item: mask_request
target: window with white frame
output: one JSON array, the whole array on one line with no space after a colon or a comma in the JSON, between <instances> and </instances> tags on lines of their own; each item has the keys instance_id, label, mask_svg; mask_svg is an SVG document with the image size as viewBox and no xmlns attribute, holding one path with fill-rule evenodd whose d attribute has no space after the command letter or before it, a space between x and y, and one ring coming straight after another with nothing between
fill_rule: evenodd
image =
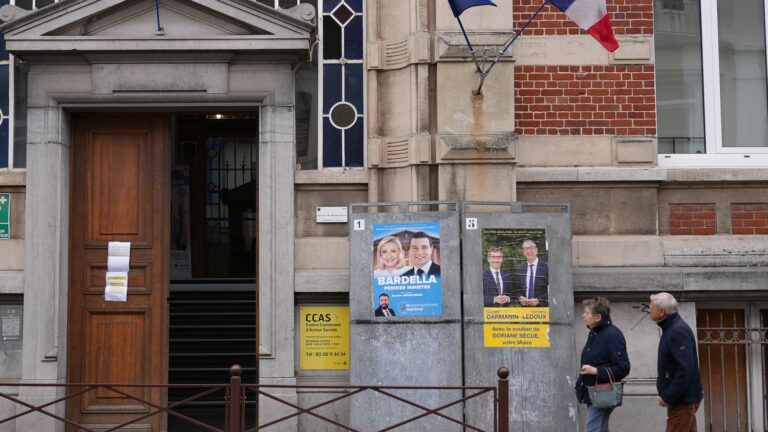
<instances>
[{"instance_id":1,"label":"window with white frame","mask_svg":"<svg viewBox=\"0 0 768 432\"><path fill-rule=\"evenodd\" d=\"M9 134L11 117L10 118L11 97L9 90L10 88L10 67L11 61L5 47L5 41L0 38L0 169L9 167L10 145L10 138ZM0 1L0 6L8 3Z\"/></svg>"},{"instance_id":2,"label":"window with white frame","mask_svg":"<svg viewBox=\"0 0 768 432\"><path fill-rule=\"evenodd\" d=\"M364 0L318 0L318 45L313 51L312 62L304 65L298 70L296 77L296 135L297 169L306 169L363 167L365 158L364 51Z\"/></svg>"},{"instance_id":3,"label":"window with white frame","mask_svg":"<svg viewBox=\"0 0 768 432\"><path fill-rule=\"evenodd\" d=\"M15 58L7 53L4 40L0 40L0 169L26 168L26 65L17 62ZM53 4L61 0L0 0L0 6L8 4L17 6L24 9L31 10L42 8Z\"/></svg>"},{"instance_id":4,"label":"window with white frame","mask_svg":"<svg viewBox=\"0 0 768 432\"><path fill-rule=\"evenodd\" d=\"M668 161L709 161L716 164L726 160L733 162L753 160L763 164L768 160L768 89L766 83L766 0L654 0L658 134L660 165Z\"/></svg>"}]
</instances>

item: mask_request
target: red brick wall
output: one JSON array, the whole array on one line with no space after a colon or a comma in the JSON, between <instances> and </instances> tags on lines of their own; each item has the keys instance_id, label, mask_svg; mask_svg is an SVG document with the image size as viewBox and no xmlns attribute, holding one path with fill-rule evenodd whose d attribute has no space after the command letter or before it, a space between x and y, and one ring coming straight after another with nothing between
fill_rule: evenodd
<instances>
[{"instance_id":1,"label":"red brick wall","mask_svg":"<svg viewBox=\"0 0 768 432\"><path fill-rule=\"evenodd\" d=\"M732 234L745 234L749 235L760 234L768 234L768 203L760 203L758 204L731 204L731 212Z\"/></svg>"},{"instance_id":2,"label":"red brick wall","mask_svg":"<svg viewBox=\"0 0 768 432\"><path fill-rule=\"evenodd\" d=\"M655 85L653 65L612 65L608 66L516 66L515 71L515 82L516 94L515 101L516 133L520 135L656 135Z\"/></svg>"},{"instance_id":3,"label":"red brick wall","mask_svg":"<svg viewBox=\"0 0 768 432\"><path fill-rule=\"evenodd\" d=\"M607 7L613 30L616 35L653 35L653 0L607 0ZM523 35L568 35L583 34L584 32L553 5L548 4L526 29ZM514 30L519 29L539 7L544 0L515 0L513 10Z\"/></svg>"},{"instance_id":4,"label":"red brick wall","mask_svg":"<svg viewBox=\"0 0 768 432\"><path fill-rule=\"evenodd\" d=\"M716 217L715 204L670 204L670 234L675 235L712 235L716 234Z\"/></svg>"}]
</instances>

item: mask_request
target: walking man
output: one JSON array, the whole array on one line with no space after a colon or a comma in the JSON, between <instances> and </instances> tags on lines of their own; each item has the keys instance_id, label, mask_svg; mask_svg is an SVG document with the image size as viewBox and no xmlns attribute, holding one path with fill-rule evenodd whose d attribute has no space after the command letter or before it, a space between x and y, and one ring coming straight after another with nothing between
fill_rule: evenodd
<instances>
[{"instance_id":1,"label":"walking man","mask_svg":"<svg viewBox=\"0 0 768 432\"><path fill-rule=\"evenodd\" d=\"M677 301L671 294L663 292L650 296L650 317L662 328L662 335L659 344L657 370L657 390L660 396L659 405L667 408L667 421L666 432L697 432L695 415L703 398L703 393L696 349L696 339L689 325L678 315Z\"/></svg>"}]
</instances>

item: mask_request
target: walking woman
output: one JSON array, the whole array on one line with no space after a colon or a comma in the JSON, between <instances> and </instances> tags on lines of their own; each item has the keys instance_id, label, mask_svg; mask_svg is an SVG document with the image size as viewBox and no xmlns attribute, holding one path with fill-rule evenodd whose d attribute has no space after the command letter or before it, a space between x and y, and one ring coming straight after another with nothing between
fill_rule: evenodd
<instances>
[{"instance_id":1,"label":"walking woman","mask_svg":"<svg viewBox=\"0 0 768 432\"><path fill-rule=\"evenodd\" d=\"M579 402L588 405L585 432L609 432L609 418L614 408L596 408L592 406L587 387L595 386L597 382L608 383L610 373L613 381L620 381L630 373L630 364L626 350L625 338L620 330L612 324L610 313L610 302L601 296L583 301L584 309L582 317L589 330L589 334L581 355L581 366L579 372L580 376L576 383L576 394Z\"/></svg>"}]
</instances>

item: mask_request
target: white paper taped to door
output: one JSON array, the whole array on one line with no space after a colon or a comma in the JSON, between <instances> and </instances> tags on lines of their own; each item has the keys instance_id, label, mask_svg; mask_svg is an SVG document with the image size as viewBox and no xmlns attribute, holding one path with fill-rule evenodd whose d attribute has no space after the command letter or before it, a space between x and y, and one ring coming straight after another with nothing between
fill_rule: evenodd
<instances>
[{"instance_id":1,"label":"white paper taped to door","mask_svg":"<svg viewBox=\"0 0 768 432\"><path fill-rule=\"evenodd\" d=\"M109 256L107 265L108 271L113 272L128 272L129 270L130 261L129 257L115 256Z\"/></svg>"},{"instance_id":2,"label":"white paper taped to door","mask_svg":"<svg viewBox=\"0 0 768 432\"><path fill-rule=\"evenodd\" d=\"M119 256L130 257L130 250L131 246L130 242L124 242L110 241L108 244L108 256Z\"/></svg>"},{"instance_id":3,"label":"white paper taped to door","mask_svg":"<svg viewBox=\"0 0 768 432\"><path fill-rule=\"evenodd\" d=\"M128 273L126 272L106 272L105 301L127 301Z\"/></svg>"},{"instance_id":4,"label":"white paper taped to door","mask_svg":"<svg viewBox=\"0 0 768 432\"><path fill-rule=\"evenodd\" d=\"M130 242L108 242L107 270L105 284L105 301L127 301L128 277L128 273L130 270L130 250L131 246Z\"/></svg>"}]
</instances>

